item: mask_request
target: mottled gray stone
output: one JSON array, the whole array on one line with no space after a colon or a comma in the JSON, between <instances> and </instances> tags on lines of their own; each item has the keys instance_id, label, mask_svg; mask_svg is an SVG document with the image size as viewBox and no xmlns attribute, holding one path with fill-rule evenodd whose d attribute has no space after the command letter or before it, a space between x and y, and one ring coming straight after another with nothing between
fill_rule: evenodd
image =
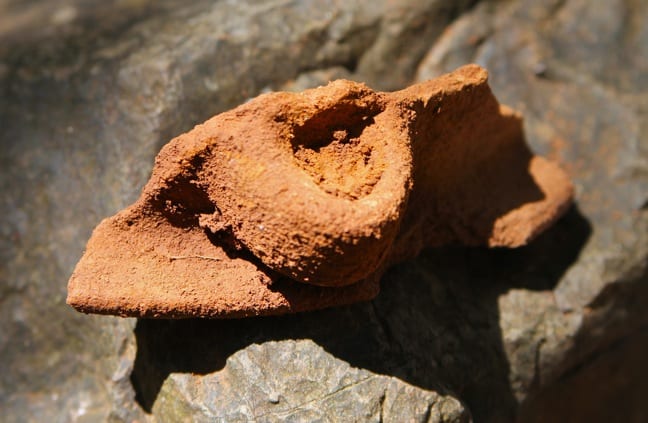
<instances>
[{"instance_id":1,"label":"mottled gray stone","mask_svg":"<svg viewBox=\"0 0 648 423\"><path fill-rule=\"evenodd\" d=\"M103 3L87 0L24 1L0 0L0 331L0 407L3 421L145 421L208 420L212 418L309 421L464 421L472 414L476 421L645 421L648 297L648 4L640 0L589 2L585 0L461 1L197 1L187 5L178 2L139 0ZM362 80L379 89L399 88L415 79L429 78L471 61L489 68L492 87L501 101L525 112L528 140L535 151L560 161L571 173L577 186L577 207L530 246L517 250L446 249L425 251L420 258L395 267L384 277L382 294L371 303L293 316L227 321L139 321L77 314L64 305L66 281L96 223L134 200L149 175L154 155L172 136L263 91L280 88L299 90L339 77Z\"/></svg>"},{"instance_id":2,"label":"mottled gray stone","mask_svg":"<svg viewBox=\"0 0 648 423\"><path fill-rule=\"evenodd\" d=\"M476 62L490 69L493 89L501 100L525 112L528 137L533 149L563 162L576 183L578 208L593 229L576 261L562 275L553 289L538 293L514 290L500 297L499 302L504 343L511 365L510 377L517 398L532 403L527 409L552 408L545 401L555 401L558 397L546 393L565 383L564 378L591 378L594 370L588 363L599 358L616 343L634 343L636 348L648 353L648 345L634 342L648 328L648 310L643 306L648 298L648 125L648 64L641 52L648 43L648 4L640 1L614 1L596 5L586 1L526 1L496 4L482 3L453 23L419 66L417 78L427 79L465 62ZM643 379L630 377L617 387L629 394L616 405L627 418L639 421L646 415L642 404L636 401L636 389L648 395ZM647 372L648 367L626 364L622 373ZM599 407L593 395L573 407ZM585 411L582 418L587 421L596 414ZM603 412L597 421L605 421L610 412Z\"/></svg>"},{"instance_id":3,"label":"mottled gray stone","mask_svg":"<svg viewBox=\"0 0 648 423\"><path fill-rule=\"evenodd\" d=\"M367 371L353 368L343 361L334 358L310 340L288 341L272 341L252 345L235 353L227 359L225 366L221 371L207 375L197 380L190 374L175 375L166 384L152 411L163 421L183 421L190 416L192 421L259 422L309 421L428 422L467 422L470 416L458 400L413 387L395 378L377 375Z\"/></svg>"}]
</instances>

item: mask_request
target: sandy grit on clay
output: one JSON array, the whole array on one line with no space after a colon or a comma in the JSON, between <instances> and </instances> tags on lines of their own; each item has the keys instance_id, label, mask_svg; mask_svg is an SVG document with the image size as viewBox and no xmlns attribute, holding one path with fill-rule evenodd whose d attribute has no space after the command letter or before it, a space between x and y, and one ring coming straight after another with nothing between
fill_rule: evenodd
<instances>
[{"instance_id":1,"label":"sandy grit on clay","mask_svg":"<svg viewBox=\"0 0 648 423\"><path fill-rule=\"evenodd\" d=\"M169 142L157 156L153 173L137 202L98 224L68 284L68 303L80 311L143 317L237 317L298 312L368 300L377 296L381 274L393 263L416 256L423 247L453 244L513 247L524 245L558 219L570 205L573 190L567 175L555 164L532 154L524 141L521 116L505 106L499 105L488 87L486 70L471 64L439 78L392 93L374 92L363 84L342 80L302 93L269 93L213 118Z\"/></svg>"}]
</instances>

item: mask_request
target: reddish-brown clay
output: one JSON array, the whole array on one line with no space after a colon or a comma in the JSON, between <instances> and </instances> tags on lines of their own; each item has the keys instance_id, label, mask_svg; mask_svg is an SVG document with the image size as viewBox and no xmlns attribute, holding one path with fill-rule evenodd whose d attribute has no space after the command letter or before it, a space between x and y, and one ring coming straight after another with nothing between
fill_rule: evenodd
<instances>
[{"instance_id":1,"label":"reddish-brown clay","mask_svg":"<svg viewBox=\"0 0 648 423\"><path fill-rule=\"evenodd\" d=\"M237 317L305 311L371 299L378 293L380 276L389 265L417 255L423 247L453 244L515 247L523 245L561 216L570 204L573 189L566 174L556 165L532 154L525 144L520 115L497 102L487 84L487 71L472 64L440 78L393 93L378 93L359 83L341 80L299 94L267 93L233 110L214 117L166 145L156 159L152 177L136 203L98 225L68 284L68 303L80 311L143 317Z\"/></svg>"}]
</instances>

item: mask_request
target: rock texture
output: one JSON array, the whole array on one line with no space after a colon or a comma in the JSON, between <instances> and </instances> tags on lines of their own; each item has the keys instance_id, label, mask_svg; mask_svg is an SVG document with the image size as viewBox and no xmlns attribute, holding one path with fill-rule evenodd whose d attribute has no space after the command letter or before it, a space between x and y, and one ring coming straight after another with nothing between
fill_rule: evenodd
<instances>
[{"instance_id":1,"label":"rock texture","mask_svg":"<svg viewBox=\"0 0 648 423\"><path fill-rule=\"evenodd\" d=\"M319 346L308 340L278 342L269 341L263 345L253 345L229 357L222 371L205 376L197 387L189 374L175 380L173 385L155 403L154 412L172 421L179 421L191 413L193 421L208 421L247 422L253 419L271 422L335 420L340 421L409 421L468 422L470 417L462 404L453 398L418 389L392 377L380 376L367 371L353 368L344 362L333 358ZM196 397L206 406L197 408L194 412L188 411ZM186 398L187 389L195 390L191 398ZM219 401L209 401L215 397Z\"/></svg>"},{"instance_id":2,"label":"rock texture","mask_svg":"<svg viewBox=\"0 0 648 423\"><path fill-rule=\"evenodd\" d=\"M312 369L295 376L294 370L326 368L324 388L310 391L309 404L327 404L322 419L335 420L336 405L349 404L344 395L335 395L337 370L374 378L349 393L362 392L363 410L375 410L382 397L388 405L395 377L420 410L430 405L431 413L391 414L384 421L441 421L433 405L443 403L444 415L484 421L646 421L647 328L648 184L647 5L639 0L592 2L586 0L337 2L210 2L124 1L97 4L89 0L1 1L0 6L0 267L0 407L3 421L169 421L160 410L170 403L184 420L198 419L219 407L223 396L270 408L266 392L233 388L253 384L266 387L273 381L308 382ZM533 151L560 162L574 182L576 207L528 246L518 249L436 248L390 269L383 278L381 295L370 302L295 315L229 320L192 319L169 321L80 315L65 304L66 282L98 222L136 201L150 174L155 154L173 136L268 89L306 89L339 78L363 81L377 90L395 90L445 73L466 63L478 63L490 71L489 83L499 99L525 114L525 136ZM309 407L294 388L279 383L271 400ZM353 416L356 421L379 420L371 411ZM292 363L294 357L312 357L311 364ZM264 419L281 419L270 411Z\"/></svg>"},{"instance_id":3,"label":"rock texture","mask_svg":"<svg viewBox=\"0 0 648 423\"><path fill-rule=\"evenodd\" d=\"M558 166L531 154L524 142L520 117L497 102L488 88L486 71L478 66L466 66L448 75L393 93L375 93L364 85L343 80L299 94L283 93L267 94L209 120L167 144L159 155L151 178L137 202L98 226L68 284L68 303L82 311L140 317L236 317L304 311L372 299L378 291L380 276L389 265L416 256L424 247L454 244L516 247L528 243L564 213L570 204L573 189L565 173Z\"/></svg>"}]
</instances>

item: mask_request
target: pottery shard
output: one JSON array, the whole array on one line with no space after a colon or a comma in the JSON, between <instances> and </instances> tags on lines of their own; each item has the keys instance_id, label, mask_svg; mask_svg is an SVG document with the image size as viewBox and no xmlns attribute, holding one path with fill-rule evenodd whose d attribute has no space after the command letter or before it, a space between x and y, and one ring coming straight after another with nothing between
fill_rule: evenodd
<instances>
[{"instance_id":1,"label":"pottery shard","mask_svg":"<svg viewBox=\"0 0 648 423\"><path fill-rule=\"evenodd\" d=\"M453 244L511 247L522 246L560 217L570 204L573 189L566 174L556 165L532 154L525 143L520 115L497 102L488 86L486 70L472 64L440 78L391 93L374 92L363 84L342 80L298 94L281 92L262 95L238 108L214 117L168 143L157 156L153 174L136 203L98 224L68 284L68 303L80 311L143 317L237 317L297 312L367 300L378 294L380 276L390 264L415 256L423 247Z\"/></svg>"}]
</instances>

